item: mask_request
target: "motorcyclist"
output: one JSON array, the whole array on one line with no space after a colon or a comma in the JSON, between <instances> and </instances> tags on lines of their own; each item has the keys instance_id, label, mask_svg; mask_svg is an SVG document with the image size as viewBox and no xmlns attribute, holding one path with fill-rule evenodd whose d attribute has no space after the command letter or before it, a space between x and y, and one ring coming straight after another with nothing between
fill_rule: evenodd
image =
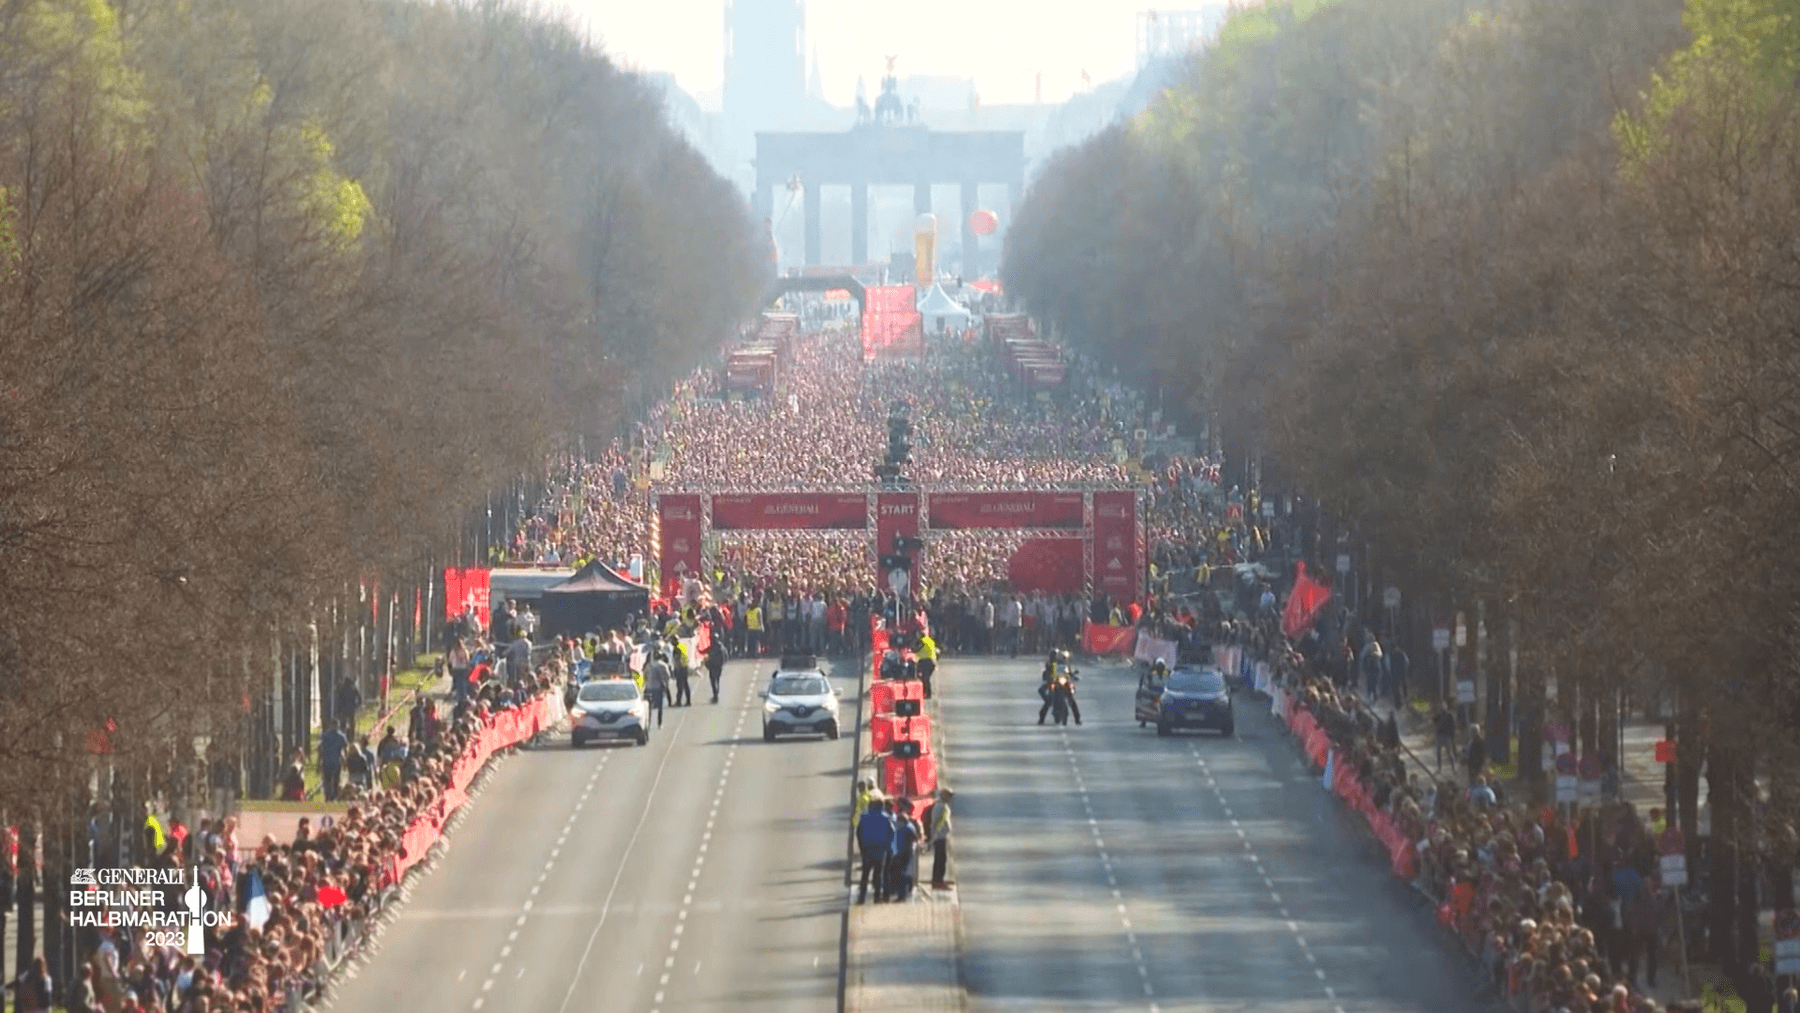
<instances>
[{"instance_id":1,"label":"motorcyclist","mask_svg":"<svg viewBox=\"0 0 1800 1013\"><path fill-rule=\"evenodd\" d=\"M1059 649L1051 651L1042 674L1039 694L1043 702L1038 718L1038 724L1042 725L1051 709L1055 694L1055 687L1059 670L1068 677L1065 692L1067 702L1077 725L1081 724L1080 712L1075 696L1074 682L1077 677L1070 664L1069 651Z\"/></svg>"}]
</instances>

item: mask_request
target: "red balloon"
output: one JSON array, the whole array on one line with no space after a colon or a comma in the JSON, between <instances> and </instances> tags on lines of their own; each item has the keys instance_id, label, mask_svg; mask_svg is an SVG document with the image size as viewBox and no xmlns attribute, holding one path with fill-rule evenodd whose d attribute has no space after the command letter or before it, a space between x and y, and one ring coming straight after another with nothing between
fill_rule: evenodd
<instances>
[{"instance_id":1,"label":"red balloon","mask_svg":"<svg viewBox=\"0 0 1800 1013\"><path fill-rule=\"evenodd\" d=\"M969 219L969 227L976 235L985 237L993 234L998 229L999 219L995 212L985 209L978 209L971 213Z\"/></svg>"}]
</instances>

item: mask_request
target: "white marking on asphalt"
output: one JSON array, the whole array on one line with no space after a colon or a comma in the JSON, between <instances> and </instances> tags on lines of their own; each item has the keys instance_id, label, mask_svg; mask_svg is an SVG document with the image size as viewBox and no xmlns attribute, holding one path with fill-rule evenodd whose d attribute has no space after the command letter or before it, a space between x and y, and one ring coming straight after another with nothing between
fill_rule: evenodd
<instances>
[{"instance_id":1,"label":"white marking on asphalt","mask_svg":"<svg viewBox=\"0 0 1800 1013\"><path fill-rule=\"evenodd\" d=\"M464 980L467 972L467 968L463 968L459 973L457 980L460 981Z\"/></svg>"},{"instance_id":2,"label":"white marking on asphalt","mask_svg":"<svg viewBox=\"0 0 1800 1013\"><path fill-rule=\"evenodd\" d=\"M1252 843L1229 807L1205 759L1201 757L1196 747L1189 745L1190 750L1231 825L1241 839L1248 858L1255 867L1269 890L1269 894L1302 954L1313 968L1314 974L1320 982L1327 1000L1336 1003L1336 994L1327 982L1327 976L1300 930L1299 926L1291 917L1271 877L1267 875ZM1335 1013L1343 1013L1342 1006L1335 1006Z\"/></svg>"},{"instance_id":3,"label":"white marking on asphalt","mask_svg":"<svg viewBox=\"0 0 1800 1013\"><path fill-rule=\"evenodd\" d=\"M700 873L703 867L717 817L720 801L729 781L736 749L735 745L728 749L722 768L712 807L705 824L706 828L698 847L693 869L676 916L669 947L670 955L665 958L665 970L660 979L660 985L668 986L675 960L674 953L679 950ZM736 729L740 733L755 695L754 684L747 689ZM665 993L658 990L653 1001L658 1007L662 1003ZM694 974L698 975L701 964L698 960L695 965Z\"/></svg>"},{"instance_id":4,"label":"white marking on asphalt","mask_svg":"<svg viewBox=\"0 0 1800 1013\"><path fill-rule=\"evenodd\" d=\"M1127 908L1118 885L1080 768L1079 762L1066 731L1059 731L1078 791L1094 840L1096 851L1106 874L1111 893L1117 903L1116 909L1141 981L1144 995L1152 1000L1149 1004L1150 1013L1159 1013L1158 1005L1154 1001L1154 990L1150 981L1148 968L1136 938Z\"/></svg>"}]
</instances>

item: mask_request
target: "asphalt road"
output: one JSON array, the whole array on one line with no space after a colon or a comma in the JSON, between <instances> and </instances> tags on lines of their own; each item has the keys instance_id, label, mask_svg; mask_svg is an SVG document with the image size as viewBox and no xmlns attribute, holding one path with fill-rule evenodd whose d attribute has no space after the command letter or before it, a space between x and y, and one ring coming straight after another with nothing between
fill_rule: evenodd
<instances>
[{"instance_id":1,"label":"asphalt road","mask_svg":"<svg viewBox=\"0 0 1800 1013\"><path fill-rule=\"evenodd\" d=\"M975 1011L1143 1010L1162 1011L1324 1011L1328 1013L1483 1010L1467 960L1448 949L1405 886L1391 876L1377 847L1307 771L1265 704L1239 695L1235 739L1204 731L1161 738L1131 720L1135 679L1122 667L1086 671L1079 685L1085 726L1036 726L1038 662L950 659L940 668L944 749L956 795L956 866L963 909L965 979Z\"/></svg>"},{"instance_id":2,"label":"asphalt road","mask_svg":"<svg viewBox=\"0 0 1800 1013\"><path fill-rule=\"evenodd\" d=\"M648 746L569 747L566 735L503 760L450 836L448 852L415 885L373 954L337 987L329 1008L350 1013L394 1013L402 1010L579 1011L831 1011L836 1009L857 681L852 674L844 685L846 732L840 740L760 740L760 692L774 663L732 662L725 671L722 703L710 705L700 677L693 708L670 709Z\"/></svg>"}]
</instances>

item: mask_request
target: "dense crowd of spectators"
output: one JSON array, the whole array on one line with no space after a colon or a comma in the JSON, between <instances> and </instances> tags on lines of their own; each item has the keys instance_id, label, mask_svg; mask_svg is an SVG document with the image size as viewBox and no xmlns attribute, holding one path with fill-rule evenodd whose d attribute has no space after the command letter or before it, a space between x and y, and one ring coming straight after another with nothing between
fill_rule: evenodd
<instances>
[{"instance_id":1,"label":"dense crowd of spectators","mask_svg":"<svg viewBox=\"0 0 1800 1013\"><path fill-rule=\"evenodd\" d=\"M1670 898L1660 887L1654 824L1624 804L1591 816L1573 828L1552 810L1508 803L1501 787L1474 765L1465 781L1424 774L1424 758L1408 758L1393 709L1385 713L1348 678L1334 678L1280 642L1280 680L1329 736L1335 761L1347 764L1378 810L1392 820L1407 841L1417 841L1415 886L1434 901L1440 921L1476 954L1496 991L1535 1013L1650 1013L1661 1008L1645 989L1655 986L1672 919Z\"/></svg>"},{"instance_id":2,"label":"dense crowd of spectators","mask_svg":"<svg viewBox=\"0 0 1800 1013\"><path fill-rule=\"evenodd\" d=\"M165 832L158 820L145 821L144 851L154 856L145 866L162 869L197 868L208 909L239 913L227 927L207 930L203 957L185 956L178 947L142 945L141 931L104 929L94 957L75 984L67 1006L71 1013L272 1013L311 993L383 904L408 827L439 802L450 782L452 767L498 712L512 709L546 691L561 678L566 663L558 655L508 678L491 664L498 650L485 642L471 641L477 678L447 715L440 716L437 702L421 699L408 718L408 735L385 737L370 778L353 786L356 800L337 821L316 828L303 818L292 841L266 836L250 850L239 844L236 818L226 817L215 826L205 819L191 832L177 823Z\"/></svg>"},{"instance_id":3,"label":"dense crowd of spectators","mask_svg":"<svg viewBox=\"0 0 1800 1013\"><path fill-rule=\"evenodd\" d=\"M722 398L717 369L702 368L679 382L649 413L632 440L618 440L582 461L568 455L551 463L548 495L503 551L507 561L572 565L597 557L624 569L633 555L650 560L650 495L663 489L759 490L866 486L887 442L886 420L893 403L906 402L917 435L908 476L921 484L975 489L1042 488L1141 481L1120 455L1153 420L1141 396L1099 376L1100 369L1077 358L1068 383L1045 397L1022 390L1008 377L992 344L952 336L931 338L922 358L864 362L856 332L834 322L790 340L776 397ZM736 591L777 586L838 596L874 593L874 558L865 536L722 534L706 559L714 581ZM927 572L932 586L965 592L999 589L1022 536L1005 532L933 532Z\"/></svg>"}]
</instances>

